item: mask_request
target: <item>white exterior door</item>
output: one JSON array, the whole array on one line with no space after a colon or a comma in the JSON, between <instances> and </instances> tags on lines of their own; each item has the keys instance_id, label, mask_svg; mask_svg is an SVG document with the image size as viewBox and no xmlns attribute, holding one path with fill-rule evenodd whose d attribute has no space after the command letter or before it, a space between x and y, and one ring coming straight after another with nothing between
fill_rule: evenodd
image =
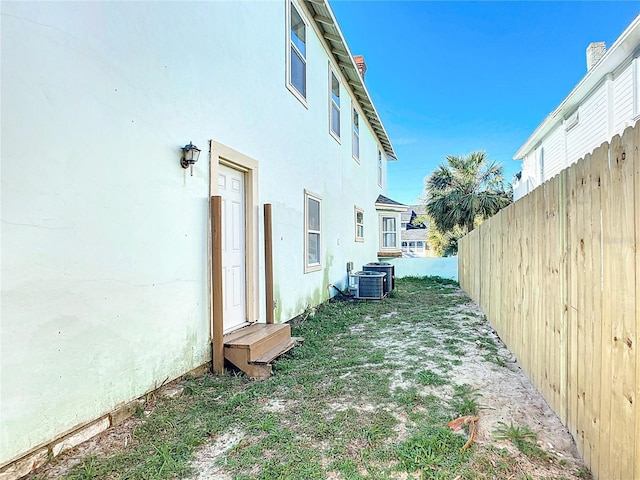
<instances>
[{"instance_id":1,"label":"white exterior door","mask_svg":"<svg viewBox=\"0 0 640 480\"><path fill-rule=\"evenodd\" d=\"M246 274L245 235L245 173L220 164L219 171L219 191L222 198L222 262L223 294L223 328L225 333L232 331L247 323L246 306L246 285L245 278Z\"/></svg>"}]
</instances>

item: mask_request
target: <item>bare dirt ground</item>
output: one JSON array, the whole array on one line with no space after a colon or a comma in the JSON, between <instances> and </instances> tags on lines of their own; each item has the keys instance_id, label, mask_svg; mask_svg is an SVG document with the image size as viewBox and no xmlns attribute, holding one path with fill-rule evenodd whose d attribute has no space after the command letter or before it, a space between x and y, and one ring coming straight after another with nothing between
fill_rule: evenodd
<instances>
[{"instance_id":1,"label":"bare dirt ground","mask_svg":"<svg viewBox=\"0 0 640 480\"><path fill-rule=\"evenodd\" d=\"M474 303L468 302L451 310L451 317L460 321L458 328L468 335L481 334L492 337L498 347L497 355L505 362L501 365L487 360L481 345L465 344L465 354L462 363L454 364L448 374L455 384L467 384L478 390L481 408L476 441L479 446L493 446L487 452L488 461L494 464L502 460L495 450L506 449L515 461L512 476L500 478L527 479L577 479L588 477L571 436L555 414L530 382L513 357L488 324L479 322L484 316ZM54 460L39 473L38 479L59 478L87 455L106 455L124 448L130 443L132 429L142 420L131 418L126 421ZM388 353L388 360L406 366L392 373L392 387L403 387L407 382L404 372L416 368L416 351L433 353L399 321L380 332L376 346L383 346ZM188 480L224 480L232 478L217 461L245 437L244 431L229 431L218 436L198 451L192 464L195 473ZM536 434L540 447L557 457L555 461L526 457L509 440L496 440L492 435L501 423L527 426ZM287 412L295 403L286 398L274 398L258 406L265 412ZM375 411L378 406L359 402L357 398L330 404L332 412L350 408ZM396 430L398 442L406 438L408 418L397 409L393 413L399 421ZM426 393L446 396L453 393L445 386L436 388L428 385L419 387ZM437 369L438 365L426 356L420 367ZM416 474L398 472L394 478L419 478ZM432 334L437 337L450 336L434 327ZM365 327L365 323L352 327L352 334ZM387 318L401 315L393 311L385 314ZM450 295L464 295L456 287ZM149 412L153 407L152 401L145 408ZM344 478L331 473L327 478Z\"/></svg>"}]
</instances>

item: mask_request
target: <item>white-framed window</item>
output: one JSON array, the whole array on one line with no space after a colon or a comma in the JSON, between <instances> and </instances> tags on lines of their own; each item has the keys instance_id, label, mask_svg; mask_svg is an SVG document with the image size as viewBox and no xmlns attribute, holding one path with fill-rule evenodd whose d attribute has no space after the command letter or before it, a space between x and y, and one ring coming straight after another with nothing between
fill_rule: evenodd
<instances>
[{"instance_id":1,"label":"white-framed window","mask_svg":"<svg viewBox=\"0 0 640 480\"><path fill-rule=\"evenodd\" d=\"M575 127L579 122L579 112L577 109L575 112L565 119L564 123L565 129L565 131L568 131Z\"/></svg>"},{"instance_id":2,"label":"white-framed window","mask_svg":"<svg viewBox=\"0 0 640 480\"><path fill-rule=\"evenodd\" d=\"M640 56L636 56L633 60L633 79L634 109L634 117L640 117Z\"/></svg>"},{"instance_id":3,"label":"white-framed window","mask_svg":"<svg viewBox=\"0 0 640 480\"><path fill-rule=\"evenodd\" d=\"M355 223L355 242L364 242L364 214L363 209L360 208L356 206L354 207Z\"/></svg>"},{"instance_id":4,"label":"white-framed window","mask_svg":"<svg viewBox=\"0 0 640 480\"><path fill-rule=\"evenodd\" d=\"M340 84L338 78L331 67L329 65L329 107L330 129L331 135L338 140L340 139Z\"/></svg>"},{"instance_id":5,"label":"white-framed window","mask_svg":"<svg viewBox=\"0 0 640 480\"><path fill-rule=\"evenodd\" d=\"M354 159L359 162L359 115L355 107L352 110L352 154Z\"/></svg>"},{"instance_id":6,"label":"white-framed window","mask_svg":"<svg viewBox=\"0 0 640 480\"><path fill-rule=\"evenodd\" d=\"M382 153L379 149L378 152L378 160L377 164L378 180L378 185L381 186L383 185L383 172L382 157Z\"/></svg>"},{"instance_id":7,"label":"white-framed window","mask_svg":"<svg viewBox=\"0 0 640 480\"><path fill-rule=\"evenodd\" d=\"M321 270L321 249L322 201L319 196L305 190L304 194L305 210L304 220L305 224L305 250L304 254L305 258L305 264L304 273Z\"/></svg>"},{"instance_id":8,"label":"white-framed window","mask_svg":"<svg viewBox=\"0 0 640 480\"><path fill-rule=\"evenodd\" d=\"M401 243L401 248L402 252L407 253L408 253L408 242L404 241L402 242Z\"/></svg>"},{"instance_id":9,"label":"white-framed window","mask_svg":"<svg viewBox=\"0 0 640 480\"><path fill-rule=\"evenodd\" d=\"M288 14L287 68L287 86L294 95L306 105L307 90L306 67L306 37L307 25L299 9L293 1L289 2Z\"/></svg>"},{"instance_id":10,"label":"white-framed window","mask_svg":"<svg viewBox=\"0 0 640 480\"><path fill-rule=\"evenodd\" d=\"M398 241L397 220L396 216L381 215L381 245L383 250L397 249Z\"/></svg>"}]
</instances>

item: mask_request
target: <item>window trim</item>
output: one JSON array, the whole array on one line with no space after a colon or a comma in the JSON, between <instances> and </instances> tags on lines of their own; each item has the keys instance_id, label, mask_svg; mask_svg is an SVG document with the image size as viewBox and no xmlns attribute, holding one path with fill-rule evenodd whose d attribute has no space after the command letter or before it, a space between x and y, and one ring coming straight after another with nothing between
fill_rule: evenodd
<instances>
[{"instance_id":1,"label":"window trim","mask_svg":"<svg viewBox=\"0 0 640 480\"><path fill-rule=\"evenodd\" d=\"M378 184L381 188L383 185L383 178L382 157L382 153L380 149L378 147L378 167L377 165L378 173Z\"/></svg>"},{"instance_id":2,"label":"window trim","mask_svg":"<svg viewBox=\"0 0 640 480\"><path fill-rule=\"evenodd\" d=\"M364 210L358 206L354 206L354 214L355 236L355 242L364 242ZM358 224L358 213L362 213L362 222ZM361 227L362 235L358 235L358 227Z\"/></svg>"},{"instance_id":3,"label":"window trim","mask_svg":"<svg viewBox=\"0 0 640 480\"><path fill-rule=\"evenodd\" d=\"M360 163L360 132L360 116L358 111L356 107L352 104L352 152L352 157L356 162ZM356 129L356 118L357 120L357 132ZM356 152L356 144L357 146L357 155Z\"/></svg>"},{"instance_id":4,"label":"window trim","mask_svg":"<svg viewBox=\"0 0 640 480\"><path fill-rule=\"evenodd\" d=\"M379 214L379 223L380 245L380 251L386 251L384 252L395 251L400 251L400 247L398 246L400 238L400 233L398 229L399 221L398 215L392 214L386 212ZM395 246L390 247L388 246L384 247L384 234L392 232L383 230L384 226L384 218L390 218L394 219L395 223L395 231L393 232L395 236Z\"/></svg>"},{"instance_id":5,"label":"window trim","mask_svg":"<svg viewBox=\"0 0 640 480\"><path fill-rule=\"evenodd\" d=\"M307 76L307 68L308 62L307 53L306 51L304 57L291 38L291 8L294 8L302 20L305 26L305 46L308 46L308 40L309 24L303 13L300 5L294 0L288 0L286 12L286 49L285 53L286 73L285 83L288 90L308 109L307 95L299 91L292 81L291 56L291 47L295 48L295 51L299 53L303 61L305 68L305 93L308 85Z\"/></svg>"},{"instance_id":6,"label":"window trim","mask_svg":"<svg viewBox=\"0 0 640 480\"><path fill-rule=\"evenodd\" d=\"M322 270L322 198L318 195L313 193L306 189L304 191L304 269L304 273L308 273ZM320 229L317 231L311 231L308 227L309 212L308 203L309 199L316 200L319 204L319 225ZM319 252L319 262L310 264L308 260L309 247L309 243L308 241L310 233L317 233L319 236L318 248Z\"/></svg>"},{"instance_id":7,"label":"window trim","mask_svg":"<svg viewBox=\"0 0 640 480\"><path fill-rule=\"evenodd\" d=\"M329 87L328 91L329 109L329 132L332 137L341 144L341 115L340 96L341 90L340 77L339 77L329 62ZM336 106L333 100L333 78L334 76L338 84L338 103ZM333 128L333 112L334 104L336 108L338 115L338 132L336 133Z\"/></svg>"}]
</instances>

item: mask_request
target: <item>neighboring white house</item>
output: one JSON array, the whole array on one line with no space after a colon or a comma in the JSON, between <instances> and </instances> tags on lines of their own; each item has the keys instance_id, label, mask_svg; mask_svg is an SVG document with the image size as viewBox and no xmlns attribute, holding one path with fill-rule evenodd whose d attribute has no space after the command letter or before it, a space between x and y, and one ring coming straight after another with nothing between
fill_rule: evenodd
<instances>
[{"instance_id":1,"label":"neighboring white house","mask_svg":"<svg viewBox=\"0 0 640 480\"><path fill-rule=\"evenodd\" d=\"M220 274L224 282L224 332L252 323L266 321L263 206L273 205L273 286L276 323L285 322L330 297L330 284L345 287L348 262L361 265L399 252L399 206L377 202L386 191L387 160L395 160L394 150L365 85L362 58L357 66L326 0L260 2L1 2L1 137L1 242L0 473L27 467L17 459L46 458L53 441L88 424L94 433L110 425L106 413L211 360L212 274ZM223 203L223 271L212 273L210 197L220 195ZM192 143L203 151L192 168L181 168L182 147Z\"/></svg>"},{"instance_id":2,"label":"neighboring white house","mask_svg":"<svg viewBox=\"0 0 640 480\"><path fill-rule=\"evenodd\" d=\"M429 256L429 248L427 240L428 228L426 220L418 221L421 218L425 218L426 210L424 205L414 205L409 207L406 211L402 213L401 222L401 244L402 256L408 258L421 257L425 257Z\"/></svg>"},{"instance_id":3,"label":"neighboring white house","mask_svg":"<svg viewBox=\"0 0 640 480\"><path fill-rule=\"evenodd\" d=\"M523 160L521 173L517 174L514 186L514 199L518 199L615 136L622 133L626 127L633 126L640 117L640 15L634 20L607 51L603 42L591 43L587 49L587 74L556 109L542 122L514 156L514 160Z\"/></svg>"}]
</instances>

